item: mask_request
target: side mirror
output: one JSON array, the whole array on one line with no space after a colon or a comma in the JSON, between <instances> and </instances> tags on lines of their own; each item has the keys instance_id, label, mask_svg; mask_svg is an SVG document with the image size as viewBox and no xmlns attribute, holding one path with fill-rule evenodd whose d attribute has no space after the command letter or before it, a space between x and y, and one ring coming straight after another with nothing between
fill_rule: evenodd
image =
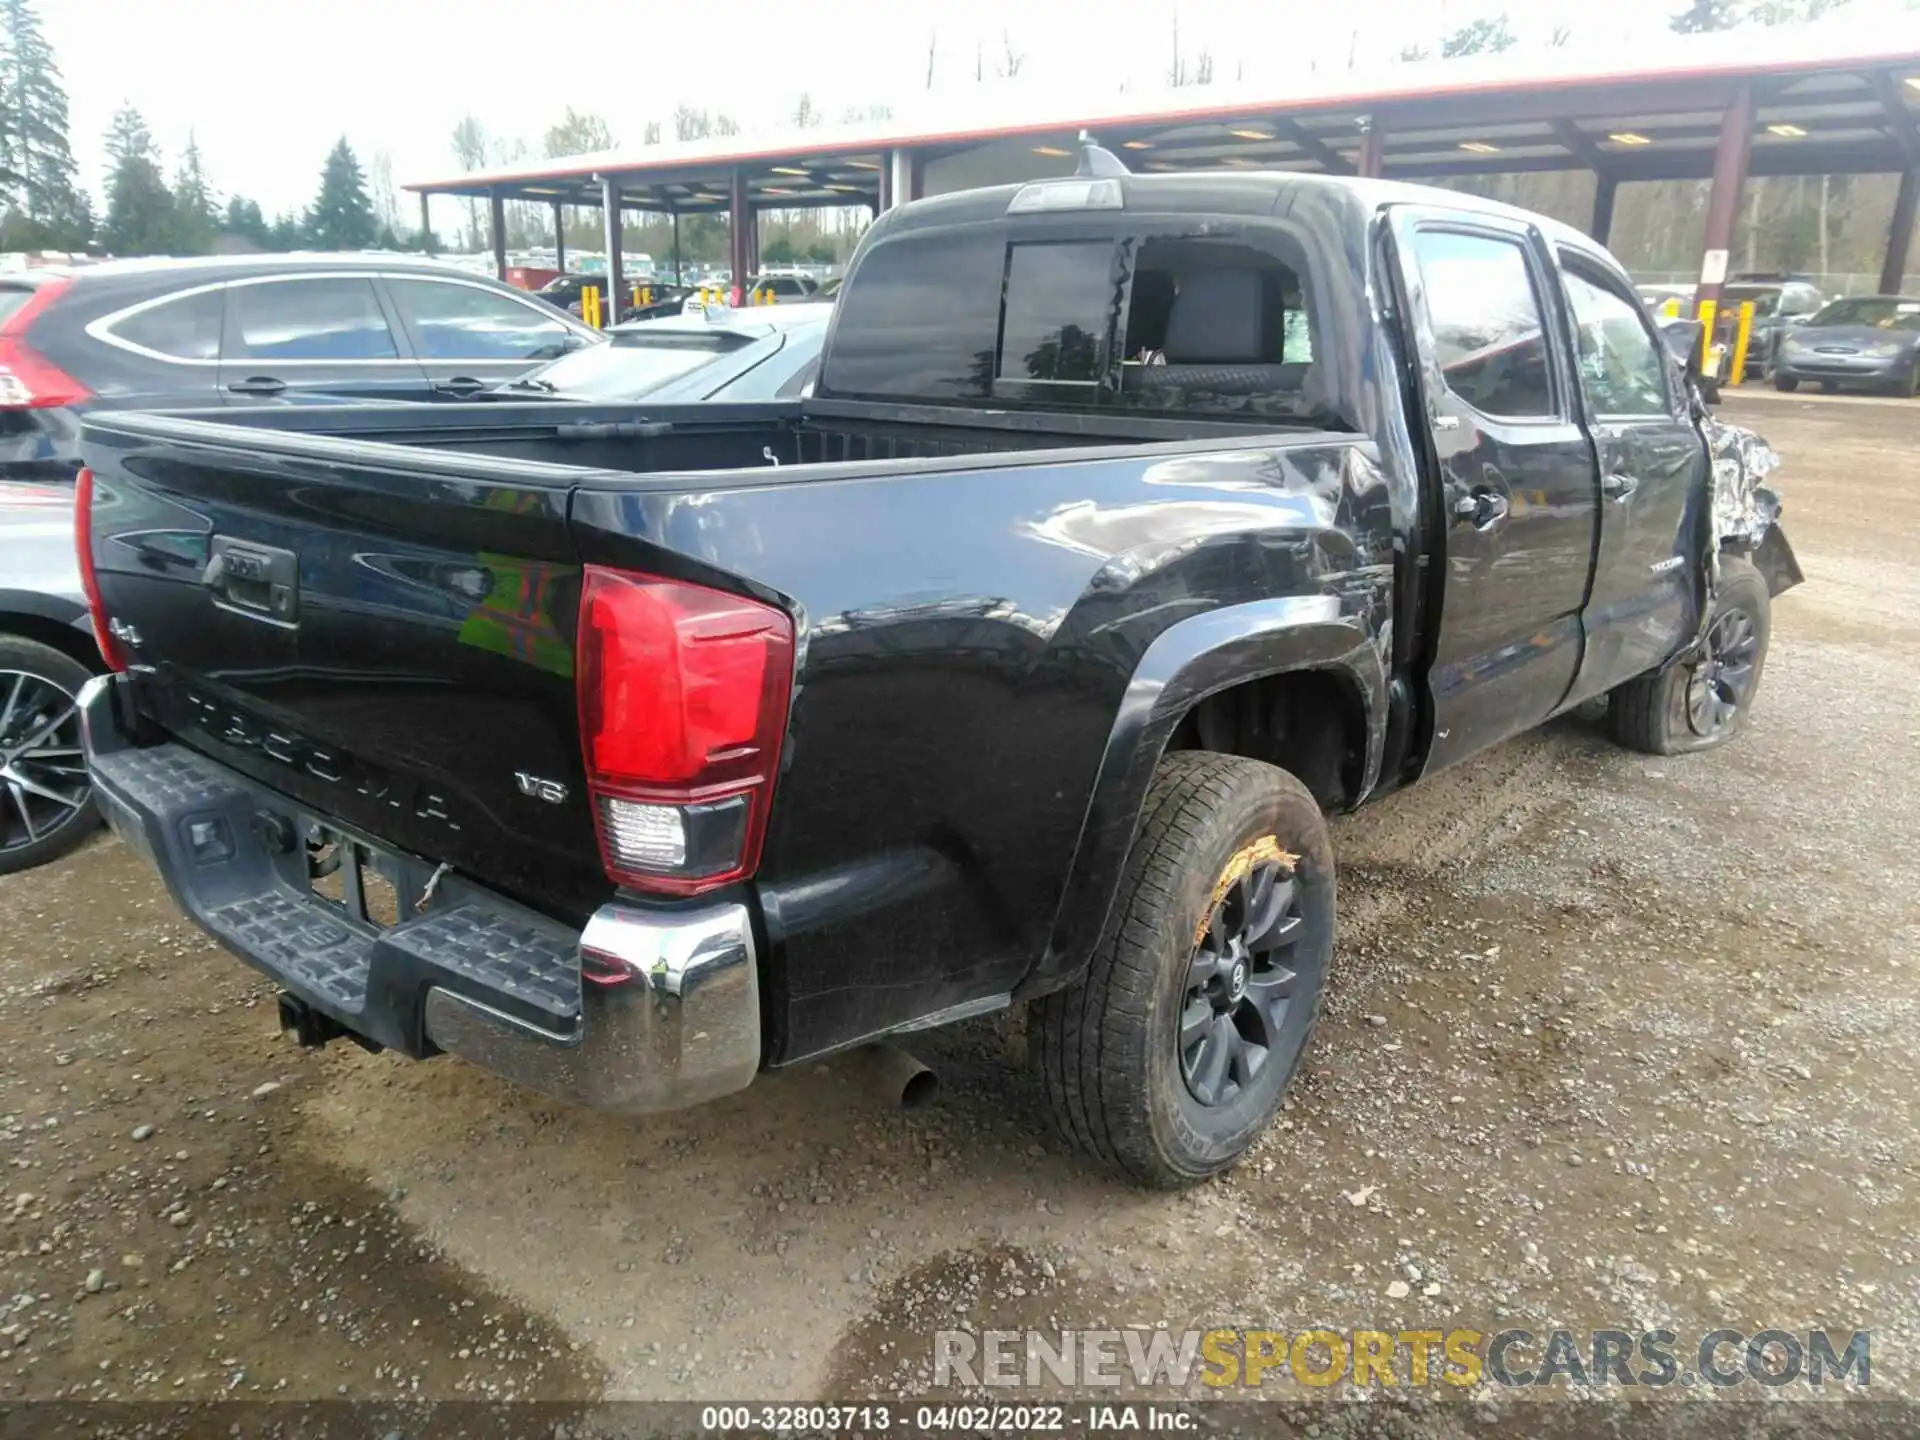
<instances>
[{"instance_id":1,"label":"side mirror","mask_svg":"<svg viewBox=\"0 0 1920 1440\"><path fill-rule=\"evenodd\" d=\"M1708 406L1719 398L1717 385L1709 385L1701 374L1700 363L1703 327L1697 319L1675 317L1660 320L1659 329L1670 359L1678 371L1689 397L1690 408L1697 418L1705 416Z\"/></svg>"}]
</instances>

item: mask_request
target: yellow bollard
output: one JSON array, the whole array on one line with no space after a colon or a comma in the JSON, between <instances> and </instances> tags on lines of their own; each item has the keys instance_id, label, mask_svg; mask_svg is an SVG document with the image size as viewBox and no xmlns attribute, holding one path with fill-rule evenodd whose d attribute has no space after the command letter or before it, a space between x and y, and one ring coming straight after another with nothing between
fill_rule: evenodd
<instances>
[{"instance_id":1,"label":"yellow bollard","mask_svg":"<svg viewBox=\"0 0 1920 1440\"><path fill-rule=\"evenodd\" d=\"M1681 301L1676 297L1665 301L1660 308L1659 314L1664 318L1671 319L1679 319L1681 312Z\"/></svg>"},{"instance_id":2,"label":"yellow bollard","mask_svg":"<svg viewBox=\"0 0 1920 1440\"><path fill-rule=\"evenodd\" d=\"M1716 380L1721 378L1713 366L1712 355L1714 344L1714 327L1717 314L1717 302L1710 300L1700 302L1696 317L1701 325L1701 345L1700 368L1703 375Z\"/></svg>"},{"instance_id":3,"label":"yellow bollard","mask_svg":"<svg viewBox=\"0 0 1920 1440\"><path fill-rule=\"evenodd\" d=\"M1743 384L1754 316L1754 302L1748 301L1740 303L1733 354L1728 379L1731 385L1737 386Z\"/></svg>"}]
</instances>

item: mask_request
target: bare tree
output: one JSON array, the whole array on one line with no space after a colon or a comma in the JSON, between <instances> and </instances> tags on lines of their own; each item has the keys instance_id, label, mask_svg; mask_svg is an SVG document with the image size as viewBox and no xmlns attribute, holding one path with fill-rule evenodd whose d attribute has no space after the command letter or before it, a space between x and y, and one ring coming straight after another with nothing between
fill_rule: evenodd
<instances>
[{"instance_id":1,"label":"bare tree","mask_svg":"<svg viewBox=\"0 0 1920 1440\"><path fill-rule=\"evenodd\" d=\"M452 133L452 149L463 172L471 173L486 167L489 147L487 132L479 120L470 114L458 121ZM468 217L468 248L476 250L484 248L482 218L483 204L478 198L469 197L467 201Z\"/></svg>"},{"instance_id":2,"label":"bare tree","mask_svg":"<svg viewBox=\"0 0 1920 1440\"><path fill-rule=\"evenodd\" d=\"M1002 38L1002 58L997 67L998 74L1004 79L1011 79L1017 76L1023 66L1026 57L1023 52L1016 51L1012 44L1009 31L1003 29Z\"/></svg>"},{"instance_id":3,"label":"bare tree","mask_svg":"<svg viewBox=\"0 0 1920 1440\"><path fill-rule=\"evenodd\" d=\"M385 149L379 149L372 153L368 166L367 187L376 218L383 227L397 234L401 231L399 196L394 185L390 155Z\"/></svg>"}]
</instances>

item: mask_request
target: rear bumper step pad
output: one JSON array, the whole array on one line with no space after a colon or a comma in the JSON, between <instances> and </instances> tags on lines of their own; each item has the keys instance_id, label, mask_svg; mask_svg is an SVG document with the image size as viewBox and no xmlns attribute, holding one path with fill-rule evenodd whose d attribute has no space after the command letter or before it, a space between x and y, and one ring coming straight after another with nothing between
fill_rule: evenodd
<instances>
[{"instance_id":1,"label":"rear bumper step pad","mask_svg":"<svg viewBox=\"0 0 1920 1440\"><path fill-rule=\"evenodd\" d=\"M102 812L116 833L158 870L177 904L229 950L353 1033L414 1057L449 1051L534 1088L596 1108L635 1111L675 1108L742 1088L758 1070L761 1047L756 967L750 917L740 903L668 911L615 902L597 912L583 934L418 859L391 851L176 742L136 748L120 725L119 677L103 677L86 687L81 702L88 759ZM341 899L315 892L306 840L326 837L351 871ZM373 921L362 878L376 872L391 884L397 901L390 925ZM582 983L581 949L593 953L592 982Z\"/></svg>"}]
</instances>

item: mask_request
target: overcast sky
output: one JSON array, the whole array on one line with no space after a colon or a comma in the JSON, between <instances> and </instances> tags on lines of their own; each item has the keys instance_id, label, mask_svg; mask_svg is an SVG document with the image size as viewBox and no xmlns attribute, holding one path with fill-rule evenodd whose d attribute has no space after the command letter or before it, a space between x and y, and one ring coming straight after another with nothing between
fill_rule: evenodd
<instances>
[{"instance_id":1,"label":"overcast sky","mask_svg":"<svg viewBox=\"0 0 1920 1440\"><path fill-rule=\"evenodd\" d=\"M146 117L172 165L190 130L196 134L216 190L256 197L269 214L311 202L324 152L344 133L366 164L385 150L397 183L456 172L448 135L463 113L477 114L492 134L523 138L537 155L543 131L571 105L604 116L618 142L638 142L648 119L666 119L681 102L731 114L752 130L779 124L803 90L833 119L849 106L909 102L922 91L930 31L938 34L936 89L950 96L975 90L990 117L994 99L973 86L976 42L984 44L990 70L1006 32L1025 57L1019 86L1149 90L1161 86L1172 52L1173 0L814 0L713 0L699 4L638 5L629 0L265 0L39 0L43 26L64 73L71 101L73 144L88 189L101 196L101 138L116 108L132 102ZM1217 78L1284 81L1294 74L1378 65L1411 41L1432 45L1440 33L1502 6L1497 0L1178 0L1182 50L1211 50ZM1560 24L1587 53L1657 54L1675 0L1512 0L1506 6L1524 43L1538 45ZM1907 0L1855 0L1847 10L1904 13Z\"/></svg>"}]
</instances>

